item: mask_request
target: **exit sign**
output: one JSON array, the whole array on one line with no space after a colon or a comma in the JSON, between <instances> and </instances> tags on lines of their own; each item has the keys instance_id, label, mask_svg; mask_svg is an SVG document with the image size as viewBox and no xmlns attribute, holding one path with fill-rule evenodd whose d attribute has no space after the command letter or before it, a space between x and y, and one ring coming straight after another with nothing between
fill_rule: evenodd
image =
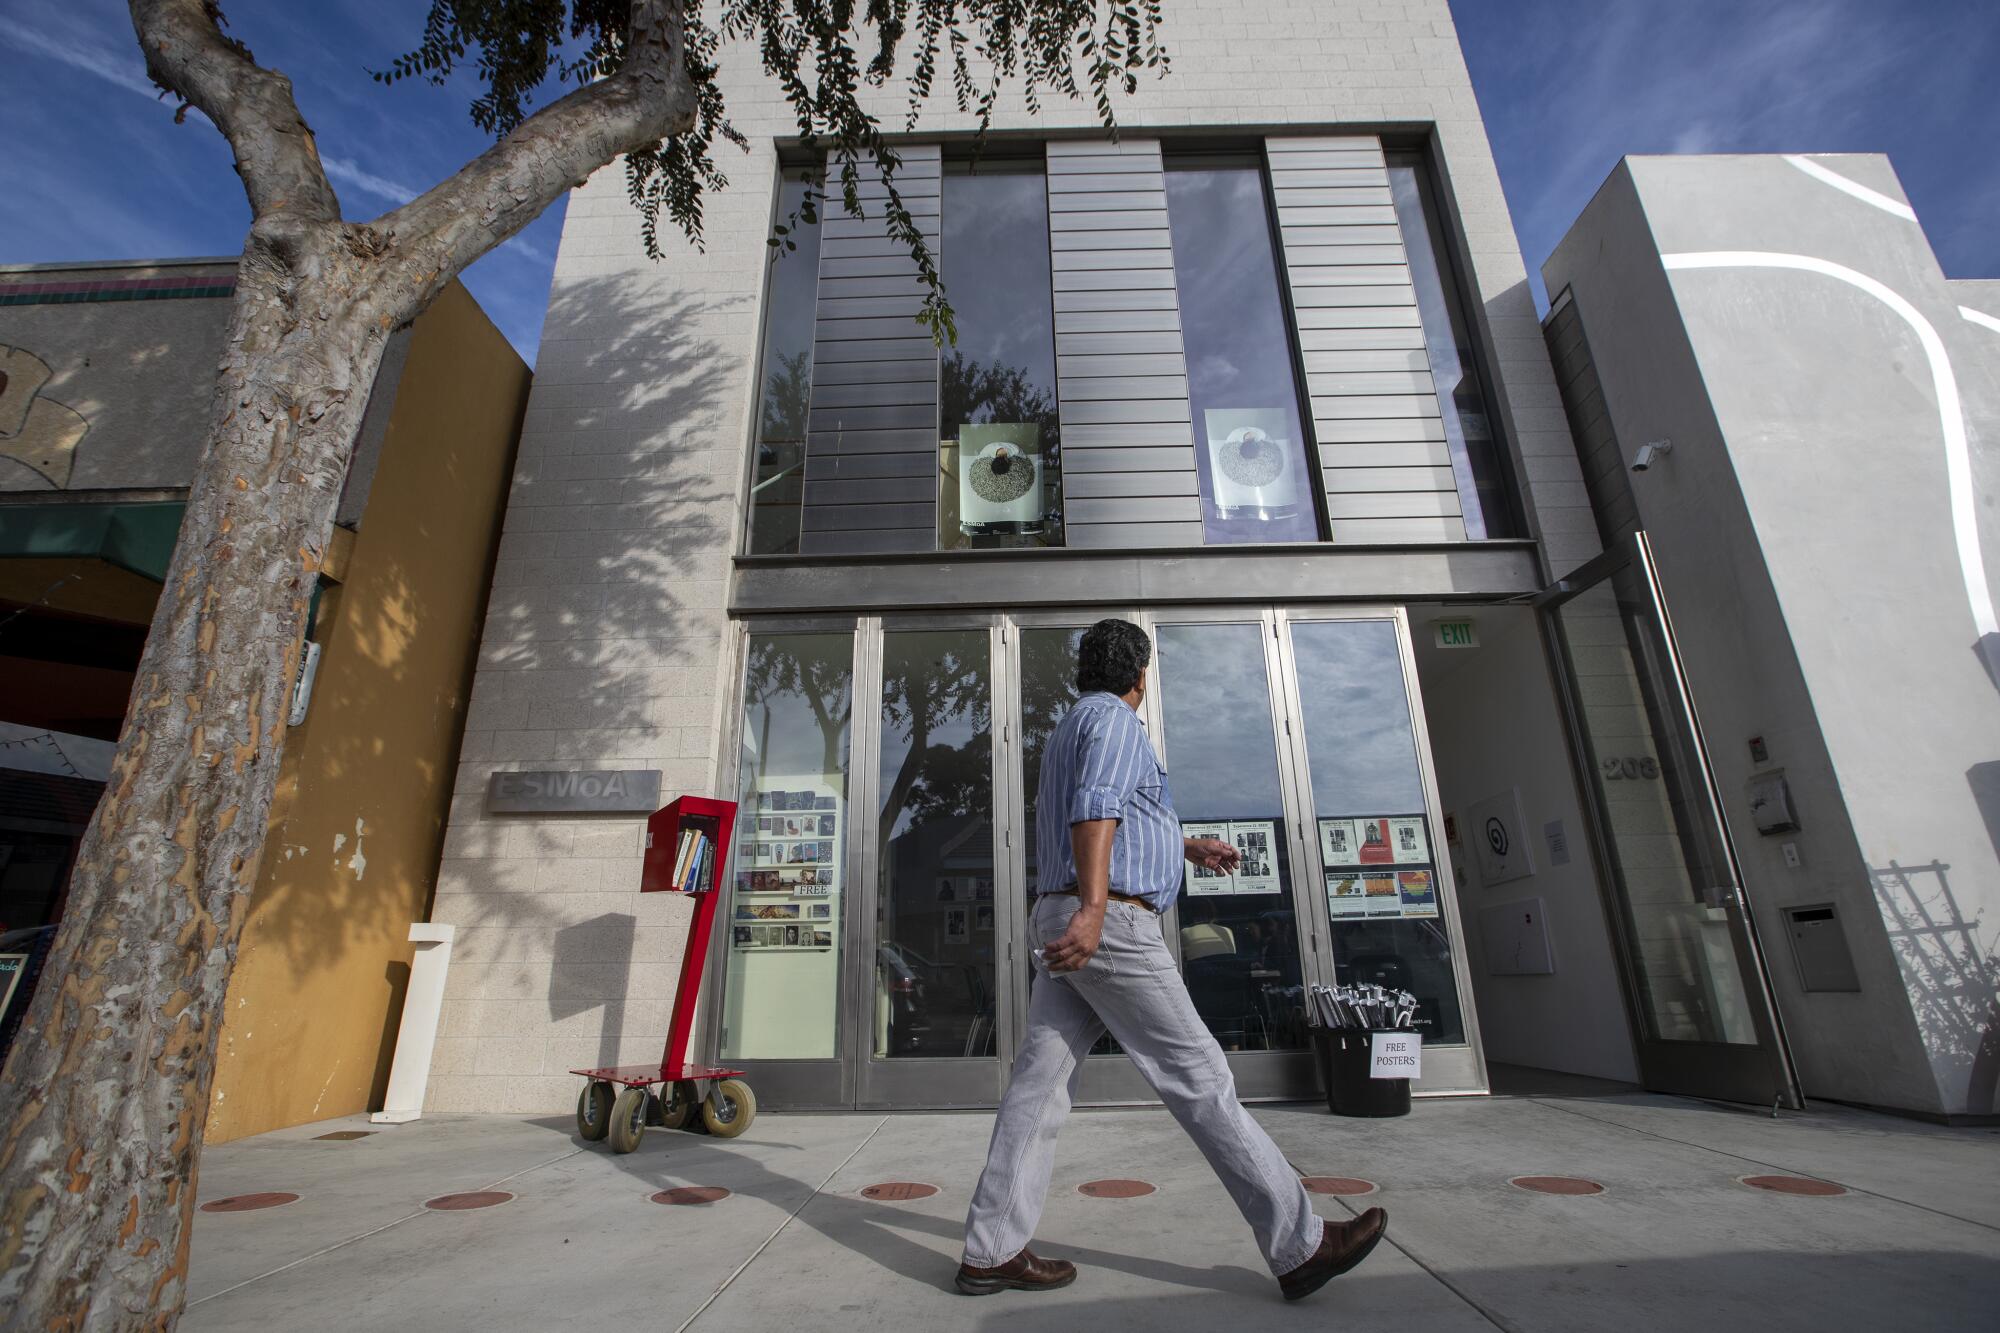
<instances>
[{"instance_id":1,"label":"exit sign","mask_svg":"<svg viewBox=\"0 0 2000 1333\"><path fill-rule=\"evenodd\" d=\"M1438 620L1433 622L1437 647L1445 649L1477 647L1479 643L1474 620Z\"/></svg>"}]
</instances>

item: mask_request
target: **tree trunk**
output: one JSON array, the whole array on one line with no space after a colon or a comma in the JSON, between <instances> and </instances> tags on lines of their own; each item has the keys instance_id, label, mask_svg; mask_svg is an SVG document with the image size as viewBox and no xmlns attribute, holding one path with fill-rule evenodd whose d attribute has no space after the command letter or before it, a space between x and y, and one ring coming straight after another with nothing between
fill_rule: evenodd
<instances>
[{"instance_id":1,"label":"tree trunk","mask_svg":"<svg viewBox=\"0 0 2000 1333\"><path fill-rule=\"evenodd\" d=\"M384 279L364 231L339 225L258 222L246 246L205 449L138 672L110 779L78 854L63 922L0 1086L0 1316L7 1329L170 1329L185 1302L189 1224L226 990L266 829L305 618L356 435L389 329L371 298Z\"/></svg>"}]
</instances>

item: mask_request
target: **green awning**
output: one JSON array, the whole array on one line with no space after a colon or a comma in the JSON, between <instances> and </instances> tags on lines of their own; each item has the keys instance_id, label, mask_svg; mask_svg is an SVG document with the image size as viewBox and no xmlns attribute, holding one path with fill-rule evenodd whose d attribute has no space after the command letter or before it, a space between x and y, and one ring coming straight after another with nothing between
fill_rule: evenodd
<instances>
[{"instance_id":1,"label":"green awning","mask_svg":"<svg viewBox=\"0 0 2000 1333\"><path fill-rule=\"evenodd\" d=\"M154 503L0 504L0 558L95 558L157 582L163 582L185 510L185 502L158 502Z\"/></svg>"}]
</instances>

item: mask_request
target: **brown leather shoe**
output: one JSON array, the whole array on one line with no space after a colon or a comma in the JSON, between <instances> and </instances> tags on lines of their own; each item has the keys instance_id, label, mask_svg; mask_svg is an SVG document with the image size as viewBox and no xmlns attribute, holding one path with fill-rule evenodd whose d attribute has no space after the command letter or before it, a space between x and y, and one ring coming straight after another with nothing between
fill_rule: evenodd
<instances>
[{"instance_id":1,"label":"brown leather shoe","mask_svg":"<svg viewBox=\"0 0 2000 1333\"><path fill-rule=\"evenodd\" d=\"M970 1295L992 1294L1009 1289L1038 1291L1059 1289L1073 1282L1077 1273L1076 1267L1068 1261L1041 1259L1025 1248L1014 1258L997 1267L981 1268L962 1263L955 1278L959 1292Z\"/></svg>"},{"instance_id":2,"label":"brown leather shoe","mask_svg":"<svg viewBox=\"0 0 2000 1333\"><path fill-rule=\"evenodd\" d=\"M1349 1271L1365 1259L1386 1232L1386 1213L1380 1207L1372 1207L1353 1220L1342 1223L1327 1222L1319 1248L1306 1262L1278 1278L1285 1300L1295 1301L1313 1293L1332 1279Z\"/></svg>"}]
</instances>

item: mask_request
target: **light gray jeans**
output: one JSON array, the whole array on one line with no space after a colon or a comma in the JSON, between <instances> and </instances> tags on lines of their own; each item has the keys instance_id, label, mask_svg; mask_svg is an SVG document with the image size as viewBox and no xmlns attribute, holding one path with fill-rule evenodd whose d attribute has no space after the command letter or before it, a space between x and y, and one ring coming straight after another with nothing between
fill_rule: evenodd
<instances>
[{"instance_id":1,"label":"light gray jeans","mask_svg":"<svg viewBox=\"0 0 2000 1333\"><path fill-rule=\"evenodd\" d=\"M1116 900L1108 904L1100 948L1083 969L1052 976L1037 956L1025 1037L998 1112L984 1170L974 1193L966 1224L965 1262L991 1268L1008 1262L1028 1244L1036 1228L1050 1182L1058 1134L1072 1103L1085 1054L1107 1028L1211 1165L1251 1228L1272 1273L1281 1275L1302 1264L1319 1246L1323 1226L1297 1176L1271 1139L1241 1106L1223 1052L1198 1016L1165 943L1158 915ZM1080 902L1073 895L1039 897L1030 916L1029 940L1035 948L1061 935Z\"/></svg>"}]
</instances>

